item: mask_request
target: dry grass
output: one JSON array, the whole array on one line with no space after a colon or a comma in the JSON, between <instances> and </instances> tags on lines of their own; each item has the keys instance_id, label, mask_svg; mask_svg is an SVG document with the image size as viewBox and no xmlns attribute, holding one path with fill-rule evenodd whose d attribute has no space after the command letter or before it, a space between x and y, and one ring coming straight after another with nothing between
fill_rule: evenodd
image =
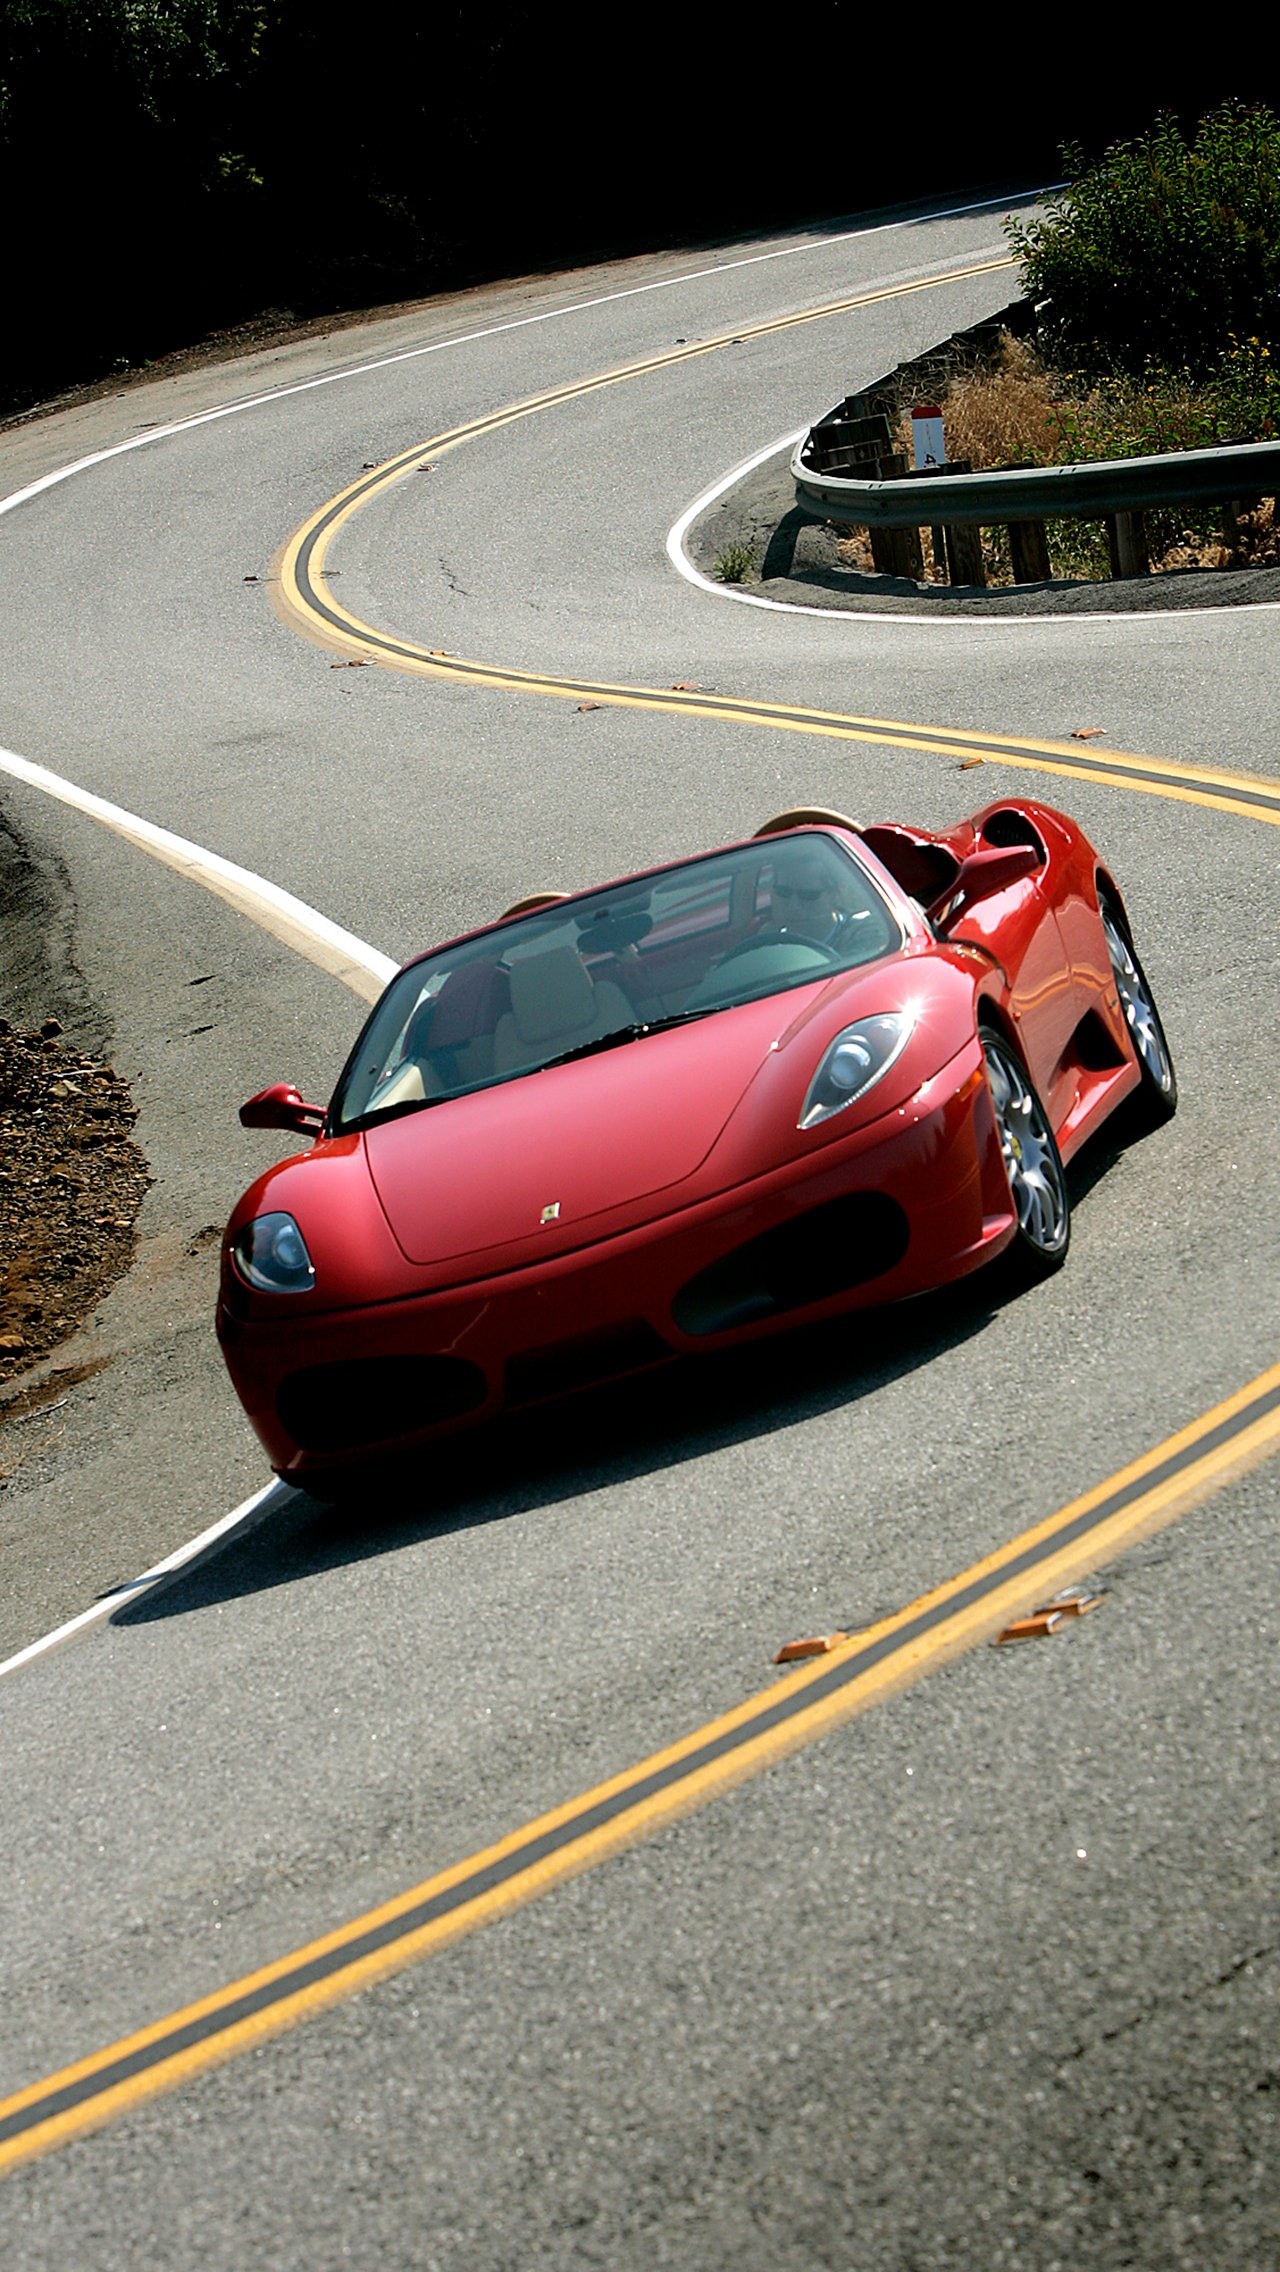
<instances>
[{"instance_id":1,"label":"dry grass","mask_svg":"<svg viewBox=\"0 0 1280 2272\"><path fill-rule=\"evenodd\" d=\"M931 391L942 404L948 459L969 461L976 472L1062 461L1071 454L1065 435L1085 429L1096 432L1109 410L1100 396L1077 394L1041 363L1033 345L1003 332L992 362L938 373ZM1239 514L1234 536L1220 507L1190 517L1175 509L1146 517L1153 571L1280 565L1280 532L1274 499L1265 499L1253 510ZM1111 573L1104 524L1061 520L1046 525L1054 575L1102 581ZM983 531L988 582L1000 586L1012 581L1006 531ZM875 573L868 531L856 528L843 534L839 551L850 568L865 574ZM1171 389L1161 407L1172 431L1184 424L1193 434L1199 407L1190 391L1182 404ZM894 445L910 457L912 446L910 413L902 410ZM926 580L942 581L941 564L934 568L927 531L922 530ZM1122 456L1151 445L1120 438L1113 447Z\"/></svg>"},{"instance_id":2,"label":"dry grass","mask_svg":"<svg viewBox=\"0 0 1280 2272\"><path fill-rule=\"evenodd\" d=\"M1041 462L1056 455L1060 434L1054 413L1061 391L1052 376L1042 368L1033 348L1006 332L1001 335L997 361L991 367L980 367L955 375L946 387L942 401L948 458L970 460L976 471ZM910 416L902 420L900 448L911 449Z\"/></svg>"}]
</instances>

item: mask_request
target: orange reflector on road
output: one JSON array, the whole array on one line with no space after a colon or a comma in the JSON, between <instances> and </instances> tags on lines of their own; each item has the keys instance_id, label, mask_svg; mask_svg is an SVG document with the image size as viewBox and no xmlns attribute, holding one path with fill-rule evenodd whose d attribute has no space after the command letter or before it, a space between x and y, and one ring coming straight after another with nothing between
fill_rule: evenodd
<instances>
[{"instance_id":1,"label":"orange reflector on road","mask_svg":"<svg viewBox=\"0 0 1280 2272\"><path fill-rule=\"evenodd\" d=\"M837 1631L827 1635L799 1639L783 1646L775 1655L773 1662L778 1665L828 1653L849 1637L844 1631Z\"/></svg>"},{"instance_id":2,"label":"orange reflector on road","mask_svg":"<svg viewBox=\"0 0 1280 2272\"><path fill-rule=\"evenodd\" d=\"M997 1643L1043 1637L1053 1633L1064 1621L1082 1616L1099 1606L1105 1597L1102 1593L1092 1594L1070 1592L1063 1595L1030 1615L1014 1621L998 1634Z\"/></svg>"}]
</instances>

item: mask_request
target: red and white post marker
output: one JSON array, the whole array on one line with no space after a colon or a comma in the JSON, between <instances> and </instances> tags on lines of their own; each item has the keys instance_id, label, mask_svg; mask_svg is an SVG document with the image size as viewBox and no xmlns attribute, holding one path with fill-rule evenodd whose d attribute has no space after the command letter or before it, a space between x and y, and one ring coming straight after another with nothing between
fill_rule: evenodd
<instances>
[{"instance_id":1,"label":"red and white post marker","mask_svg":"<svg viewBox=\"0 0 1280 2272\"><path fill-rule=\"evenodd\" d=\"M946 457L942 411L938 405L922 405L914 408L912 412L914 463L916 471L946 464Z\"/></svg>"},{"instance_id":2,"label":"red and white post marker","mask_svg":"<svg viewBox=\"0 0 1280 2272\"><path fill-rule=\"evenodd\" d=\"M913 407L912 422L914 465L917 471L941 467L946 463L946 454L942 410L936 403ZM930 527L935 580L946 581L948 576L944 530L940 527Z\"/></svg>"}]
</instances>

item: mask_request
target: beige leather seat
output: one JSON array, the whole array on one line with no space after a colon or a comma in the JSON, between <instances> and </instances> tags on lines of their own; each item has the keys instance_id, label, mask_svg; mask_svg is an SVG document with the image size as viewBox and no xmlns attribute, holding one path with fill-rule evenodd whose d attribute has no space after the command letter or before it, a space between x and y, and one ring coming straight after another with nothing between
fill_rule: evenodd
<instances>
[{"instance_id":1,"label":"beige leather seat","mask_svg":"<svg viewBox=\"0 0 1280 2272\"><path fill-rule=\"evenodd\" d=\"M374 1092L370 1104L380 1110L403 1103L418 1102L443 1093L443 1085L431 1069L409 1059L402 1064L396 1073Z\"/></svg>"},{"instance_id":2,"label":"beige leather seat","mask_svg":"<svg viewBox=\"0 0 1280 2272\"><path fill-rule=\"evenodd\" d=\"M634 1023L635 1011L622 989L610 981L594 982L572 945L563 944L512 959L510 966L511 1011L499 1020L494 1039L494 1069L497 1074L518 1071Z\"/></svg>"}]
</instances>

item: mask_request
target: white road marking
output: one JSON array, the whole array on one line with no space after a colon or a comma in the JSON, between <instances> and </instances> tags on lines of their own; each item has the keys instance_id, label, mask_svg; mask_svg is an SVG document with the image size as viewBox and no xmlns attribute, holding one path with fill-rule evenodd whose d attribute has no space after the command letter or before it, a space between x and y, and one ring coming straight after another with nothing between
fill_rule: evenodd
<instances>
[{"instance_id":1,"label":"white road marking","mask_svg":"<svg viewBox=\"0 0 1280 2272\"><path fill-rule=\"evenodd\" d=\"M340 978L365 1000L375 1000L400 965L280 887L217 854L129 812L13 752L0 748L0 771L93 818L221 898L314 963Z\"/></svg>"},{"instance_id":2,"label":"white road marking","mask_svg":"<svg viewBox=\"0 0 1280 2272\"><path fill-rule=\"evenodd\" d=\"M352 986L367 999L374 999L400 966L280 888L244 869L87 791L18 754L0 748L0 770L86 814L220 896ZM162 425L72 462L0 499L0 517L94 466L178 434L283 399L430 354L718 274L915 225L906 221L853 230L632 287L476 330L287 386ZM264 1514L280 1486L273 1483L153 1568L0 1665L1 1678L107 1616L126 1599L161 1576L186 1566L251 1518ZM942 219L1027 202L1024 196L971 202L928 217ZM372 991L360 978L376 980Z\"/></svg>"},{"instance_id":3,"label":"white road marking","mask_svg":"<svg viewBox=\"0 0 1280 2272\"><path fill-rule=\"evenodd\" d=\"M776 612L802 615L850 624L866 623L925 626L934 630L960 628L971 636L976 627L1014 628L1053 626L1088 626L1104 623L1143 624L1181 623L1191 618L1204 620L1206 608L1037 613L1027 612L1004 615L941 615L822 607L775 599L709 578L692 562L683 544L693 522L733 486L771 458L792 450L808 429L802 428L762 448L716 481L688 506L669 532L666 548L674 567L691 584L717 598ZM1277 600L1233 603L1230 613L1271 612L1280 604Z\"/></svg>"},{"instance_id":4,"label":"white road marking","mask_svg":"<svg viewBox=\"0 0 1280 2272\"><path fill-rule=\"evenodd\" d=\"M110 1591L84 1611L0 1664L0 1679L17 1671L91 1626L102 1621L160 1579L191 1567L203 1556L238 1531L248 1531L292 1495L285 1485L274 1479L238 1507L139 1576Z\"/></svg>"},{"instance_id":5,"label":"white road marking","mask_svg":"<svg viewBox=\"0 0 1280 2272\"><path fill-rule=\"evenodd\" d=\"M616 302L676 287L743 268L816 251L918 225L914 219L851 230L712 265L704 269L625 288L484 327L289 384L157 426L67 464L0 499L1 516L90 468L178 434L322 387L342 383L405 362L574 315ZM980 200L923 217L931 221L1024 204L1048 192L1036 189L1005 198ZM950 256L935 266L950 265ZM928 267L912 273L928 275Z\"/></svg>"}]
</instances>

